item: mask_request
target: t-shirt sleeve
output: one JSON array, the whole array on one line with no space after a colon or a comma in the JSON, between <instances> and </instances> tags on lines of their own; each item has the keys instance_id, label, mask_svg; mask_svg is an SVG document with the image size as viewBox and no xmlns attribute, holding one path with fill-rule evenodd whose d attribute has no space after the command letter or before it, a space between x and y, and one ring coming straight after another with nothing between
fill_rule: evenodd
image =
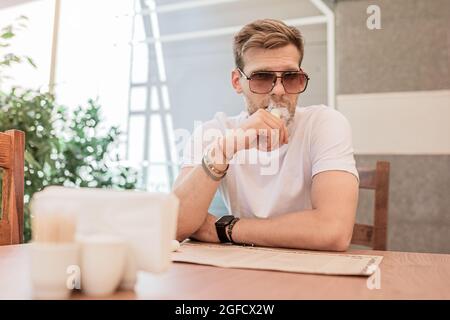
<instances>
[{"instance_id":1,"label":"t-shirt sleeve","mask_svg":"<svg viewBox=\"0 0 450 320\"><path fill-rule=\"evenodd\" d=\"M326 108L319 113L314 122L311 138L311 150L312 176L324 171L337 170L346 171L353 174L359 180L359 176L356 167L354 156L354 152L352 144L352 134L350 125L347 119L339 112L333 109Z\"/></svg>"},{"instance_id":2,"label":"t-shirt sleeve","mask_svg":"<svg viewBox=\"0 0 450 320\"><path fill-rule=\"evenodd\" d=\"M218 127L217 121L211 120L200 125L195 128L192 134L188 139L183 150L183 154L181 158L181 168L188 167L192 167L201 164L203 155L205 151L218 137L222 135L221 131Z\"/></svg>"}]
</instances>

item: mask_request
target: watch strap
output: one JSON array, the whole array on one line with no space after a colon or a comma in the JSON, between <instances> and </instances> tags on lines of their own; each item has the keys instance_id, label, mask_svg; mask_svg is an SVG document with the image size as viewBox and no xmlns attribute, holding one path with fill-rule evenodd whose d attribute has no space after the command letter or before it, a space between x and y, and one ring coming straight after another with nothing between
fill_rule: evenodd
<instances>
[{"instance_id":1,"label":"watch strap","mask_svg":"<svg viewBox=\"0 0 450 320\"><path fill-rule=\"evenodd\" d=\"M236 244L237 243L233 240L232 235L232 231L235 224L237 222L241 219L237 217L236 216L228 226L227 231L227 232L229 240L234 244Z\"/></svg>"},{"instance_id":2,"label":"watch strap","mask_svg":"<svg viewBox=\"0 0 450 320\"><path fill-rule=\"evenodd\" d=\"M231 241L229 240L226 231L226 227L228 226L216 226L216 229L218 237L221 243L227 243Z\"/></svg>"},{"instance_id":3,"label":"watch strap","mask_svg":"<svg viewBox=\"0 0 450 320\"><path fill-rule=\"evenodd\" d=\"M221 243L226 243L230 242L230 240L227 235L227 226L229 226L233 221L235 217L231 215L227 215L220 218L219 219L215 224L218 237ZM229 220L227 221L220 221L225 218Z\"/></svg>"}]
</instances>

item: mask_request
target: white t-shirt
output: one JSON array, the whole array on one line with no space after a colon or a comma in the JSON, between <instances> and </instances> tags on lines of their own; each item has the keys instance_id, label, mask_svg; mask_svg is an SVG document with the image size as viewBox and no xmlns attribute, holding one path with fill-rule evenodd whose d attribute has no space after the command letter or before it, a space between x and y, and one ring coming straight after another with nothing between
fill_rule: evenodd
<instances>
[{"instance_id":1,"label":"white t-shirt","mask_svg":"<svg viewBox=\"0 0 450 320\"><path fill-rule=\"evenodd\" d=\"M311 194L312 177L317 173L330 170L342 170L354 174L359 181L354 159L350 125L345 117L337 111L324 105L296 108L294 120L288 128L289 132L289 143L271 152L260 151L255 148L239 151L231 161L227 174L222 180L219 187L220 192L229 213L238 217L251 218L265 218L287 213L312 209L311 200ZM249 115L245 110L236 116L228 117L223 113L217 113L213 119L198 126L185 147L181 167L190 167L201 163L205 148L211 144L214 136L225 133L227 129L237 128Z\"/></svg>"}]
</instances>

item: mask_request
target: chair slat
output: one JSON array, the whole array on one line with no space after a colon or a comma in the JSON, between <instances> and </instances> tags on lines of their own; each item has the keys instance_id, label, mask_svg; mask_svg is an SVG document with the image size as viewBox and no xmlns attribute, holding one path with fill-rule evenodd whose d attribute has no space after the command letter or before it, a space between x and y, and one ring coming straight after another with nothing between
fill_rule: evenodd
<instances>
[{"instance_id":1,"label":"chair slat","mask_svg":"<svg viewBox=\"0 0 450 320\"><path fill-rule=\"evenodd\" d=\"M3 168L10 168L11 164L11 138L8 134L0 133L0 167Z\"/></svg>"},{"instance_id":2,"label":"chair slat","mask_svg":"<svg viewBox=\"0 0 450 320\"><path fill-rule=\"evenodd\" d=\"M355 224L354 226L352 238L351 242L354 244L368 246L372 246L372 242L373 230L374 230L373 226L362 224Z\"/></svg>"},{"instance_id":3,"label":"chair slat","mask_svg":"<svg viewBox=\"0 0 450 320\"><path fill-rule=\"evenodd\" d=\"M389 189L389 182L390 164L387 162L377 162L377 174L375 194L375 209L374 224L375 228L374 233L374 249L379 250L386 250L387 244L387 227L388 211Z\"/></svg>"},{"instance_id":4,"label":"chair slat","mask_svg":"<svg viewBox=\"0 0 450 320\"><path fill-rule=\"evenodd\" d=\"M378 161L375 169L365 168L357 168L360 178L360 189L369 189L374 190L375 203L374 207L373 216L374 225L355 224L352 237L352 244L362 245L370 247L376 250L387 250L387 232L389 187L390 163L385 161Z\"/></svg>"},{"instance_id":5,"label":"chair slat","mask_svg":"<svg viewBox=\"0 0 450 320\"><path fill-rule=\"evenodd\" d=\"M3 212L0 222L0 245L7 245L23 243L24 207L24 158L25 136L24 132L17 130L10 130L0 134L0 144L2 147L1 152L3 156L2 159L6 159L4 169L2 180L2 208Z\"/></svg>"},{"instance_id":6,"label":"chair slat","mask_svg":"<svg viewBox=\"0 0 450 320\"><path fill-rule=\"evenodd\" d=\"M376 187L376 170L367 168L358 168L358 172L360 179L360 188L363 189L375 189Z\"/></svg>"}]
</instances>

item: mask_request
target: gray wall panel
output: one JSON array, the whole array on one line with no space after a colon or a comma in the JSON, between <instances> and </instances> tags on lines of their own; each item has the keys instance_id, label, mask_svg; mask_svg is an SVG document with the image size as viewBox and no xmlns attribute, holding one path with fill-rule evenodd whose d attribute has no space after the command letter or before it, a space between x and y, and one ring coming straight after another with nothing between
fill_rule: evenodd
<instances>
[{"instance_id":1,"label":"gray wall panel","mask_svg":"<svg viewBox=\"0 0 450 320\"><path fill-rule=\"evenodd\" d=\"M450 88L449 64L450 6L450 0L359 0L357 1L339 1L335 4L336 24L337 74L337 94L343 94L446 89ZM372 4L378 5L381 10L381 30L369 30L366 26L366 20L368 16L365 9Z\"/></svg>"},{"instance_id":2,"label":"gray wall panel","mask_svg":"<svg viewBox=\"0 0 450 320\"><path fill-rule=\"evenodd\" d=\"M374 167L377 160L390 161L391 167L389 213L388 249L399 251L436 252L450 253L450 155L435 155L431 156L419 155L355 155L357 165ZM373 223L373 192L364 190L360 194L357 218L357 222L364 223Z\"/></svg>"}]
</instances>

